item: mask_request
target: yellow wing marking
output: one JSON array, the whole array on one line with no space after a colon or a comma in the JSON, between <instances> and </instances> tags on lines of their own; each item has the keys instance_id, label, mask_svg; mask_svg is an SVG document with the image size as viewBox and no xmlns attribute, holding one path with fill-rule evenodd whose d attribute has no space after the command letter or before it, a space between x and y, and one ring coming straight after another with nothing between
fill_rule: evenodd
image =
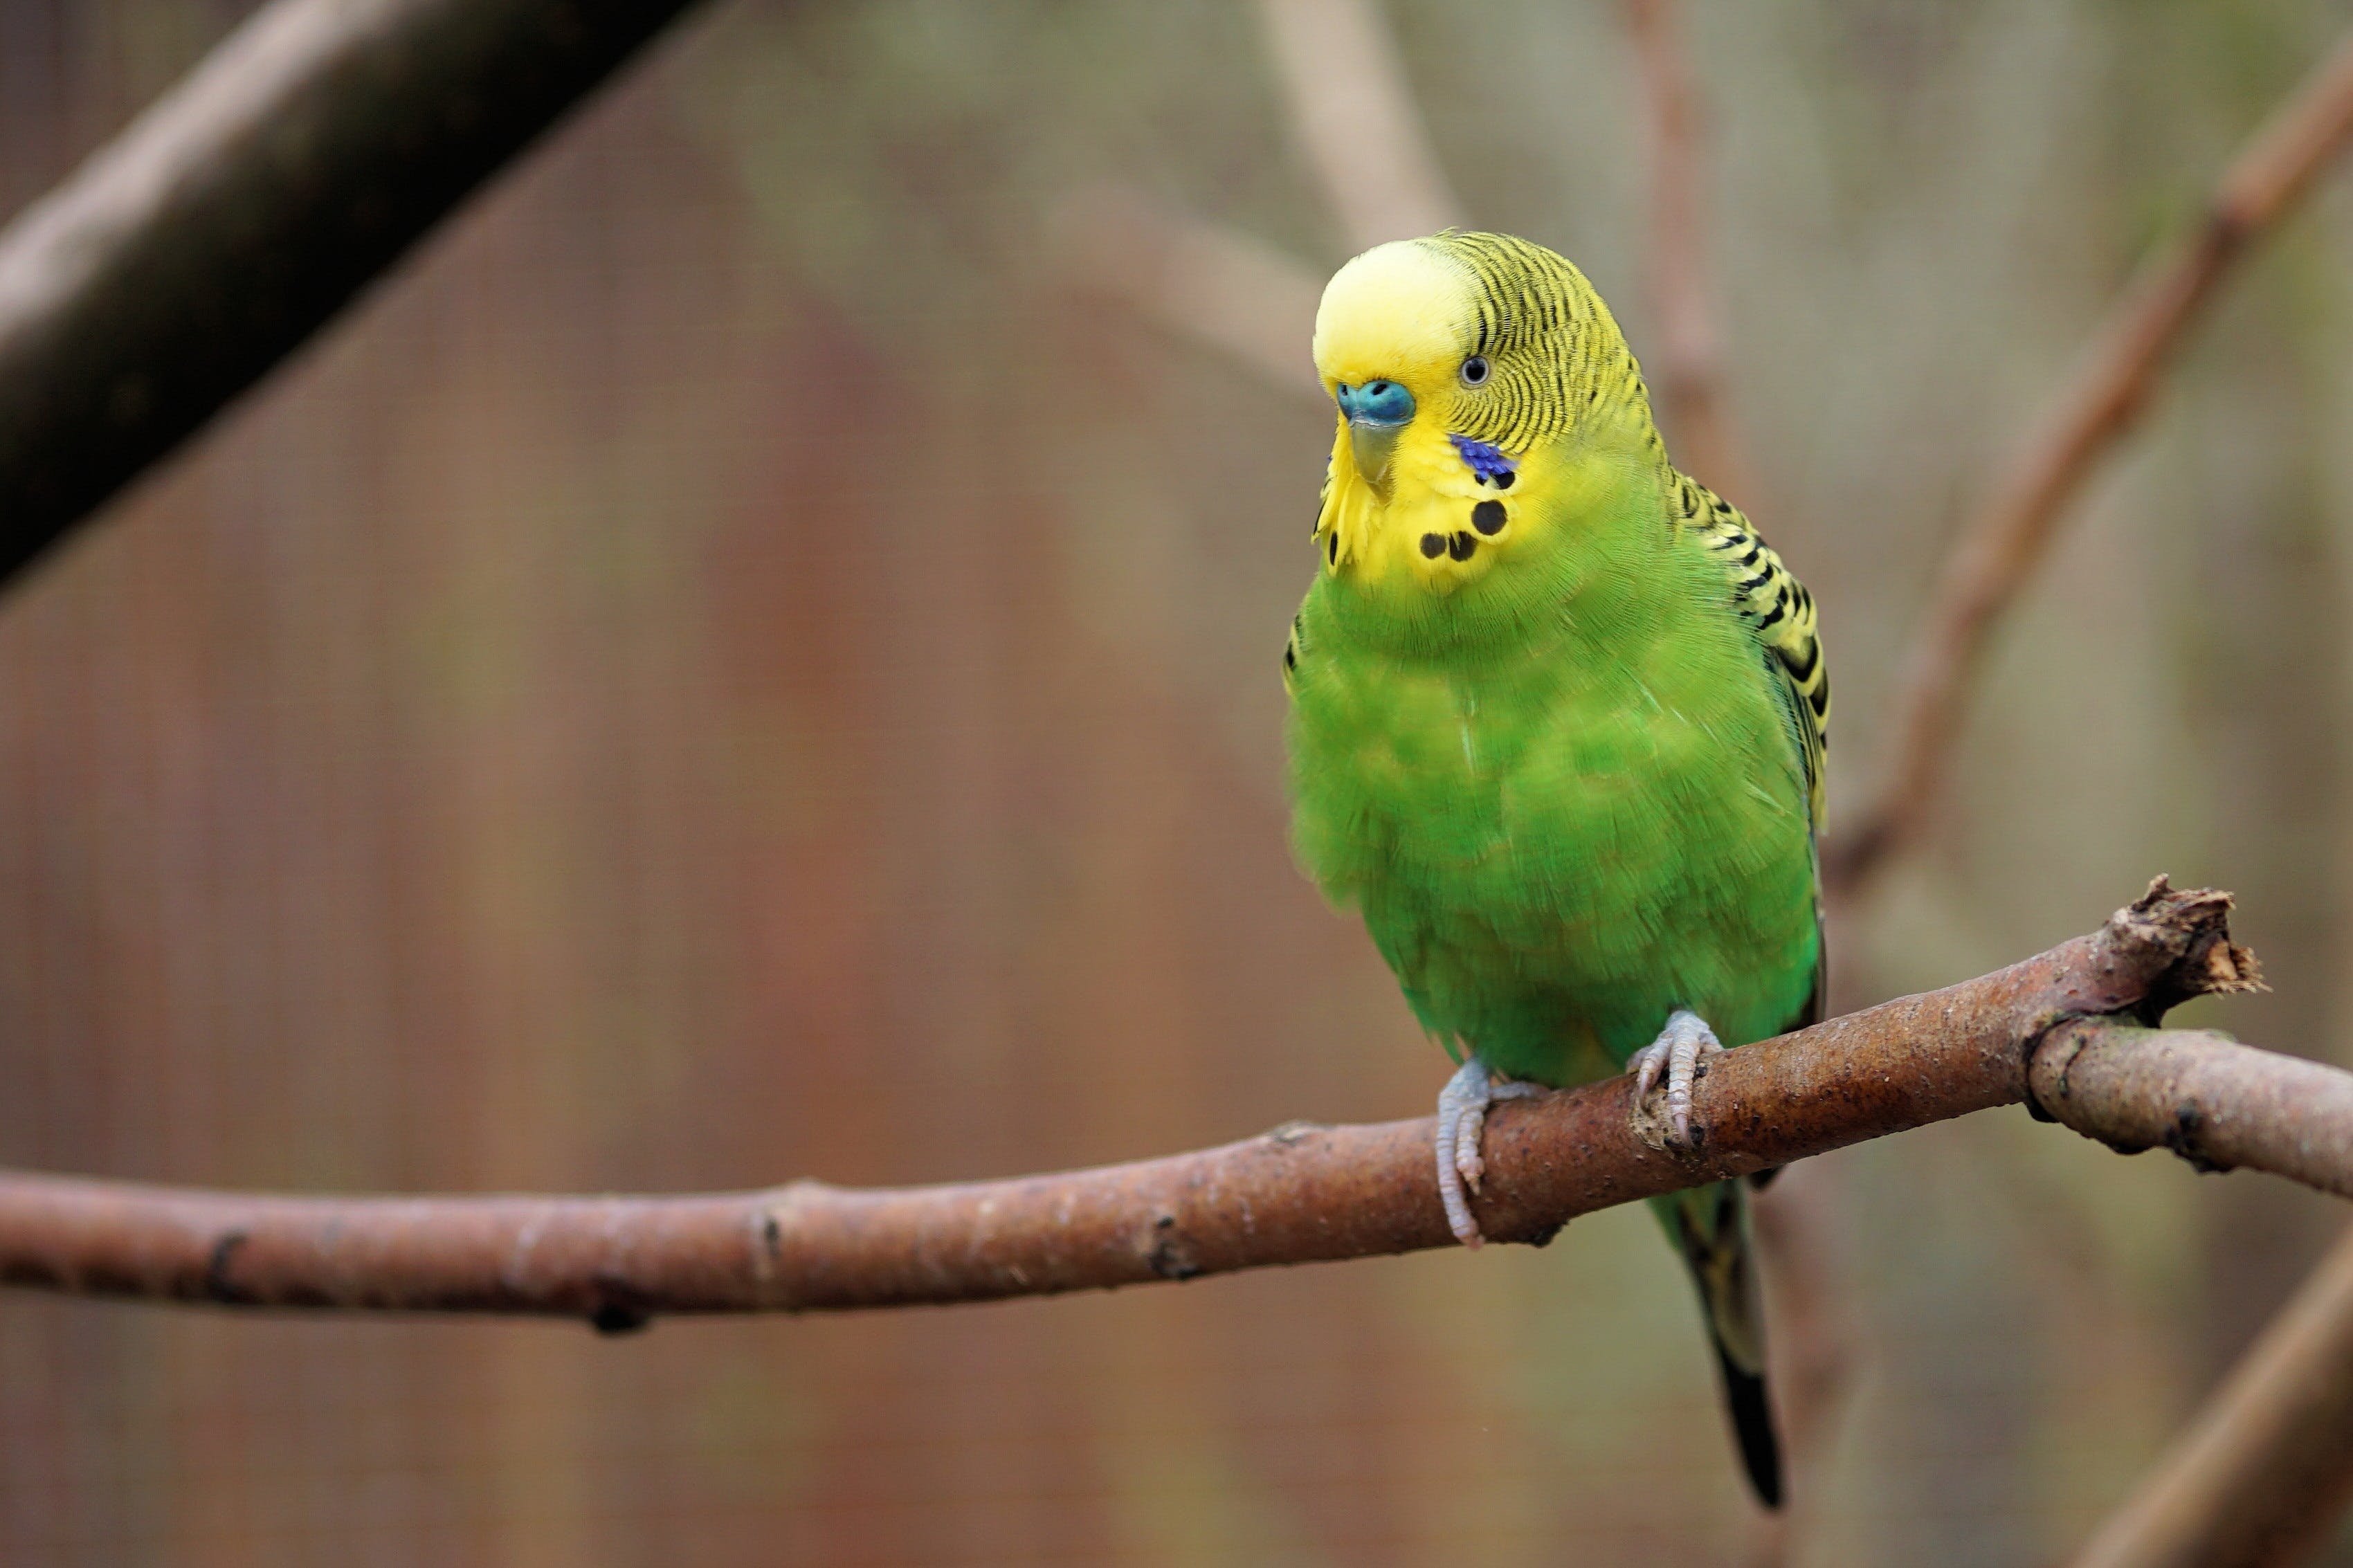
<instances>
[{"instance_id":1,"label":"yellow wing marking","mask_svg":"<svg viewBox=\"0 0 2353 1568\"><path fill-rule=\"evenodd\" d=\"M1818 834L1823 826L1826 801L1824 767L1831 696L1829 676L1819 636L1816 606L1810 594L1736 509L1701 484L1677 472L1674 496L1683 523L1725 569L1734 607L1765 647L1769 667L1778 674L1797 732L1812 822Z\"/></svg>"}]
</instances>

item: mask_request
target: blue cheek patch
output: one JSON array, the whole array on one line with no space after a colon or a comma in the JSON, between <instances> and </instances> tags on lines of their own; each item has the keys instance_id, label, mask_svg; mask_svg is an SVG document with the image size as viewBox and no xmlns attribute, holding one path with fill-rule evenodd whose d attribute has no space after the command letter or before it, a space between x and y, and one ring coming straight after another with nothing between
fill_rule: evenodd
<instances>
[{"instance_id":1,"label":"blue cheek patch","mask_svg":"<svg viewBox=\"0 0 2353 1568\"><path fill-rule=\"evenodd\" d=\"M1515 466L1498 447L1459 435L1450 434L1449 438L1480 483L1492 485L1498 489L1509 489L1515 478Z\"/></svg>"}]
</instances>

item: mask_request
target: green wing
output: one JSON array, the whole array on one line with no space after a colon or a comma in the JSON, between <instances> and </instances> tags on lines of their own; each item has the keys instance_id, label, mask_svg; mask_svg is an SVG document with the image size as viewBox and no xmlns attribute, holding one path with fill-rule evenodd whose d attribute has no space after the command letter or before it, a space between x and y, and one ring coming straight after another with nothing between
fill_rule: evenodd
<instances>
[{"instance_id":1,"label":"green wing","mask_svg":"<svg viewBox=\"0 0 2353 1568\"><path fill-rule=\"evenodd\" d=\"M1733 608L1757 637L1799 753L1814 837L1819 839L1825 820L1826 795L1825 763L1831 689L1812 596L1739 510L1697 481L1677 472L1675 500L1684 526L1723 567ZM1825 1004L1825 964L1818 963L1812 995L1806 1011L1791 1026L1803 1026L1820 1020ZM1817 920L1820 904L1817 867Z\"/></svg>"}]
</instances>

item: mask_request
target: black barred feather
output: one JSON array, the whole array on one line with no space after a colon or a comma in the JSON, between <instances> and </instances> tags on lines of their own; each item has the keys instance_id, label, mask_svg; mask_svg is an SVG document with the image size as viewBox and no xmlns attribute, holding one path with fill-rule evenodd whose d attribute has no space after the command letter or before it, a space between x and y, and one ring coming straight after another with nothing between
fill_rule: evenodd
<instances>
[{"instance_id":1,"label":"black barred feather","mask_svg":"<svg viewBox=\"0 0 2353 1568\"><path fill-rule=\"evenodd\" d=\"M1824 825L1830 685L1812 596L1736 508L1699 482L1677 471L1675 493L1679 518L1722 563L1728 577L1735 608L1757 634L1799 752L1814 832L1819 836ZM1785 1026L1792 1031L1823 1021L1827 1005L1827 949L1824 942L1807 1006ZM1751 1185L1762 1190L1778 1173L1778 1167L1752 1173ZM1816 918L1821 923L1818 894Z\"/></svg>"},{"instance_id":2,"label":"black barred feather","mask_svg":"<svg viewBox=\"0 0 2353 1568\"><path fill-rule=\"evenodd\" d=\"M1682 521L1724 565L1735 608L1758 637L1782 697L1800 753L1811 816L1817 835L1823 826L1826 801L1824 768L1829 728L1830 682L1819 637L1817 610L1811 595L1738 510L1697 481L1677 472L1674 491Z\"/></svg>"},{"instance_id":3,"label":"black barred feather","mask_svg":"<svg viewBox=\"0 0 2353 1568\"><path fill-rule=\"evenodd\" d=\"M1522 453L1570 432L1590 407L1647 405L1639 367L1601 300L1570 262L1547 248L1511 236L1450 230L1419 242L1461 266L1472 276L1475 330L1471 352L1492 360L1494 377L1456 433L1506 451Z\"/></svg>"}]
</instances>

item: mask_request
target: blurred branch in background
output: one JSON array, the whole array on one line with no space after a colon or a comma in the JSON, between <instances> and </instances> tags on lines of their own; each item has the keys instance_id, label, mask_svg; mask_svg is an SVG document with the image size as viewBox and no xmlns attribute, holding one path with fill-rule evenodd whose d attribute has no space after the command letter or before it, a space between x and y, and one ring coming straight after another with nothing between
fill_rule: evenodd
<instances>
[{"instance_id":1,"label":"blurred branch in background","mask_svg":"<svg viewBox=\"0 0 2353 1568\"><path fill-rule=\"evenodd\" d=\"M599 84L681 10L688 0L278 0L248 22L62 185L22 213L0 237L0 575L17 570L281 361L488 177Z\"/></svg>"},{"instance_id":2,"label":"blurred branch in background","mask_svg":"<svg viewBox=\"0 0 2353 1568\"><path fill-rule=\"evenodd\" d=\"M2353 1231L2348 1231L2274 1321L2122 1508L2107 1520L2076 1559L2074 1568L2247 1568L2300 1561L2316 1548L2353 1492Z\"/></svg>"},{"instance_id":3,"label":"blurred branch in background","mask_svg":"<svg viewBox=\"0 0 2353 1568\"><path fill-rule=\"evenodd\" d=\"M1221 352L1274 387L1324 401L1308 348L1322 285L1302 263L1239 230L1188 216L1124 185L1101 184L1072 192L1055 214L1054 247L1082 285L1121 299L1169 331Z\"/></svg>"},{"instance_id":4,"label":"blurred branch in background","mask_svg":"<svg viewBox=\"0 0 2353 1568\"><path fill-rule=\"evenodd\" d=\"M1324 281L1319 270L1240 230L1183 213L1136 191L1106 184L1072 192L1054 216L1057 248L1082 285L1124 300L1165 328L1218 350L1271 386L1324 401L1307 351ZM1374 0L1263 0L1261 8L1276 85L1303 153L1347 243L1357 248L1459 225L1461 209L1441 172L1388 24Z\"/></svg>"},{"instance_id":5,"label":"blurred branch in background","mask_svg":"<svg viewBox=\"0 0 2353 1568\"><path fill-rule=\"evenodd\" d=\"M2166 359L2253 240L2288 211L2353 132L2353 34L2349 34L2258 132L2222 177L2199 228L2126 294L2100 332L2076 377L1961 531L1930 598L1903 688L1892 758L1880 799L1824 847L1822 873L1834 890L1852 891L1922 830L1942 782L1961 725L1966 688L1993 625L2044 554L2064 511L2094 469L2143 412Z\"/></svg>"},{"instance_id":6,"label":"blurred branch in background","mask_svg":"<svg viewBox=\"0 0 2353 1568\"><path fill-rule=\"evenodd\" d=\"M1387 241L1427 235L1461 223L1461 211L1430 145L1424 119L1411 91L1399 52L1376 0L1261 0L1275 76L1299 143L1350 247L1358 251Z\"/></svg>"},{"instance_id":7,"label":"blurred branch in background","mask_svg":"<svg viewBox=\"0 0 2353 1568\"><path fill-rule=\"evenodd\" d=\"M860 1309L1043 1295L1451 1245L1430 1167L1432 1123L1426 1119L1354 1128L1295 1126L1219 1149L1097 1170L938 1187L856 1191L805 1182L765 1192L669 1197L280 1198L19 1173L0 1174L0 1282L101 1295L249 1306L534 1313L584 1317L608 1330L636 1326L656 1313ZM2153 1016L2189 996L2256 988L2254 959L2228 938L2228 894L2173 890L2161 879L2098 931L1992 975L1883 1005L1713 1058L1699 1094L1700 1147L1675 1153L1625 1076L1504 1108L1489 1123L1481 1224L1492 1238L1541 1243L1576 1215L1784 1164L1864 1140L2022 1100L2121 1150L2166 1146L2205 1166L2261 1168L2353 1197L2353 1073L2199 1035L2120 1027L2103 1019Z\"/></svg>"},{"instance_id":8,"label":"blurred branch in background","mask_svg":"<svg viewBox=\"0 0 2353 1568\"><path fill-rule=\"evenodd\" d=\"M1704 216L1704 115L1672 0L1628 0L1626 14L1641 74L1651 157L1649 186L1651 228L1645 265L1660 335L1648 363L1662 420L1681 466L1744 508L1755 504L1724 395L1722 343Z\"/></svg>"}]
</instances>

